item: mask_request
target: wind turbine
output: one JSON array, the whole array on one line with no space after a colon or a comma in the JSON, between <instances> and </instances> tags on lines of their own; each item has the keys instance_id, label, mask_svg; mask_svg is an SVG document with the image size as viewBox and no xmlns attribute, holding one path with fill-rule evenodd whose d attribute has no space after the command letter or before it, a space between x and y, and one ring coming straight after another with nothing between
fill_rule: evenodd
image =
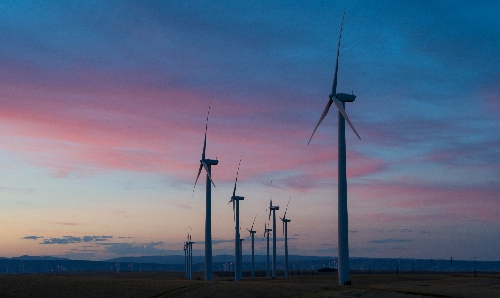
<instances>
[{"instance_id":1,"label":"wind turbine","mask_svg":"<svg viewBox=\"0 0 500 298\"><path fill-rule=\"evenodd\" d=\"M276 220L275 211L279 210L279 206L272 206L272 200L270 200L269 215L269 220L271 216L271 211L273 215L273 230L275 231L273 234L273 256L272 261L273 275L273 279L276 279L277 276L276 271Z\"/></svg>"},{"instance_id":2,"label":"wind turbine","mask_svg":"<svg viewBox=\"0 0 500 298\"><path fill-rule=\"evenodd\" d=\"M288 254L287 235L287 225L291 220L286 218L286 214L289 202L290 202L290 198L287 203L287 204L283 218L280 217L283 223L283 231L285 238L285 278L288 278Z\"/></svg>"},{"instance_id":3,"label":"wind turbine","mask_svg":"<svg viewBox=\"0 0 500 298\"><path fill-rule=\"evenodd\" d=\"M235 281L239 281L241 278L241 260L239 256L241 250L240 246L241 246L240 238L239 215L239 201L244 199L244 197L236 196L236 191L237 179L239 171L239 168L241 164L241 158L240 160L237 172L234 189L233 190L233 194L229 202L229 203L233 202L233 217L236 223L235 230Z\"/></svg>"},{"instance_id":4,"label":"wind turbine","mask_svg":"<svg viewBox=\"0 0 500 298\"><path fill-rule=\"evenodd\" d=\"M211 224L211 182L215 188L215 185L211 177L211 165L218 165L218 160L207 159L205 156L206 146L206 136L208 124L208 119L210 108L210 104L209 107L207 117L204 144L202 153L202 157L200 161L200 165L197 177L194 186L193 193L197 182L203 167L205 170L207 175L206 184L206 210L205 233L205 281L212 281L212 247Z\"/></svg>"},{"instance_id":5,"label":"wind turbine","mask_svg":"<svg viewBox=\"0 0 500 298\"><path fill-rule=\"evenodd\" d=\"M185 262L185 276L187 279L188 275L188 259L187 255L188 257L187 250L187 240L184 244L184 248Z\"/></svg>"},{"instance_id":6,"label":"wind turbine","mask_svg":"<svg viewBox=\"0 0 500 298\"><path fill-rule=\"evenodd\" d=\"M338 266L338 271L339 285L347 285L351 283L349 279L349 260L348 237L348 224L347 201L346 161L345 125L345 119L360 140L360 137L348 117L344 109L346 102L353 102L357 96L343 93L336 93L337 82L338 64L342 28L344 21L345 9L340 30L334 77L332 87L332 92L329 96L329 100L314 130L308 143L309 144L316 130L329 111L331 105L334 102L338 110L338 257L339 261Z\"/></svg>"},{"instance_id":7,"label":"wind turbine","mask_svg":"<svg viewBox=\"0 0 500 298\"><path fill-rule=\"evenodd\" d=\"M267 232L267 253L266 264L267 274L267 278L270 278L270 274L269 259L269 233L273 230L268 228L267 227L266 223L265 222L264 238L265 237Z\"/></svg>"},{"instance_id":8,"label":"wind turbine","mask_svg":"<svg viewBox=\"0 0 500 298\"><path fill-rule=\"evenodd\" d=\"M256 215L253 222L250 230L247 229L248 233L249 231L252 239L252 243L251 245L252 253L251 264L252 278L256 277L254 275L254 234L257 232L253 230L253 228L257 215Z\"/></svg>"},{"instance_id":9,"label":"wind turbine","mask_svg":"<svg viewBox=\"0 0 500 298\"><path fill-rule=\"evenodd\" d=\"M196 243L191 241L191 235L189 235L189 241L187 242L188 248L188 260L189 266L188 270L189 280L192 280L192 244L194 243Z\"/></svg>"}]
</instances>

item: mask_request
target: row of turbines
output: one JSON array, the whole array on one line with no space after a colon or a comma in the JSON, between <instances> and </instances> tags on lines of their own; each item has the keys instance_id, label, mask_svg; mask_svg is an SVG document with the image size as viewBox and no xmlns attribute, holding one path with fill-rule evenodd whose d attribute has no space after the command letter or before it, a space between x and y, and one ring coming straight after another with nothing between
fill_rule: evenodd
<instances>
[{"instance_id":1,"label":"row of turbines","mask_svg":"<svg viewBox=\"0 0 500 298\"><path fill-rule=\"evenodd\" d=\"M345 120L359 139L361 139L348 117L345 111L345 103L354 101L356 97L354 94L336 93L337 84L338 64L340 49L340 43L345 14L345 8L340 29L336 59L335 71L332 86L332 91L326 106L320 118L313 131L308 143L309 144L319 126L328 113L331 106L334 103L338 111L338 277L339 285L348 285L351 283L349 278L348 222L347 201L346 160L345 125ZM197 177L194 186L193 193L203 168L206 173L206 207L205 230L205 281L212 281L212 247L211 224L211 186L216 187L211 177L211 168L219 163L217 159L210 159L206 157L206 148L208 121L210 110L209 106L205 130L205 134L202 155ZM236 179L232 197L228 203L233 203L235 225L235 280L241 280L241 244L239 222L239 201L244 200L244 197L236 196L236 190L237 178L241 161L240 159ZM276 217L275 212L279 210L279 206L273 206L270 200L269 213L269 219L272 213L273 219L273 225L272 230L265 225L264 236L267 236L267 264L269 264L269 233L273 230L273 253L272 266L273 278L276 278ZM285 239L285 277L287 277L288 271L287 223L291 221L286 218L286 210L285 215L282 219L284 227ZM250 232L252 236L252 277L253 275L253 237L255 232L252 225ZM193 242L189 239L186 243L191 259L192 253L191 247ZM188 278L192 278L190 269ZM269 278L269 266L267 265L268 276ZM187 257L186 262L190 262Z\"/></svg>"},{"instance_id":2,"label":"row of turbines","mask_svg":"<svg viewBox=\"0 0 500 298\"><path fill-rule=\"evenodd\" d=\"M244 200L244 197L236 195L238 176L241 164L241 158L238 165L233 193L229 202L233 204L233 219L235 223L235 281L240 281L242 277L242 243L243 239L240 234L241 228L240 229L239 208L240 201ZM273 229L269 229L265 222L264 231L264 239L267 233L267 260L266 264L267 270L267 277L270 278L269 253L269 234L274 228L275 233L273 233L273 253L272 266L273 278L276 278L276 225L276 218L275 211L279 210L279 206L272 206L272 200L270 200L269 213L269 221L271 218L271 212L273 216ZM184 249L185 253L186 275L189 279L192 279L192 244L191 237L188 232L188 241L185 242ZM285 218L290 200L288 200L287 206L285 209L284 216L279 218L283 223L283 231L285 238L285 278L288 278L288 252L287 237L288 233L287 224L292 220ZM252 252L251 269L252 278L255 278L254 261L254 236L257 231L253 230L257 214L252 223L251 229L247 229L251 236L252 241L251 248Z\"/></svg>"}]
</instances>

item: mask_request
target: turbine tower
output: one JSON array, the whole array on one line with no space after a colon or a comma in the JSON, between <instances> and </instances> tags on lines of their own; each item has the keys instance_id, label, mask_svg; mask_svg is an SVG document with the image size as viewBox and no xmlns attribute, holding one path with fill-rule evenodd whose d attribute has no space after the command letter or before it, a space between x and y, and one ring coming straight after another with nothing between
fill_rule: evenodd
<instances>
[{"instance_id":1,"label":"turbine tower","mask_svg":"<svg viewBox=\"0 0 500 298\"><path fill-rule=\"evenodd\" d=\"M276 279L277 276L276 271L276 220L275 211L279 210L279 206L272 206L272 200L270 200L269 215L269 220L272 212L273 216L273 230L275 231L273 234L273 256L272 261L273 275L273 279Z\"/></svg>"},{"instance_id":2,"label":"turbine tower","mask_svg":"<svg viewBox=\"0 0 500 298\"><path fill-rule=\"evenodd\" d=\"M233 191L233 194L229 202L229 203L233 202L233 217L236 223L235 230L235 281L239 281L241 278L241 260L239 256L241 249L240 235L239 218L239 201L244 199L244 197L236 196L236 189L238 173L239 173L239 168L241 164L241 158L239 163L236 177L235 184Z\"/></svg>"},{"instance_id":3,"label":"turbine tower","mask_svg":"<svg viewBox=\"0 0 500 298\"><path fill-rule=\"evenodd\" d=\"M280 217L283 223L283 231L285 238L285 278L288 278L288 254L287 235L287 225L291 220L286 218L286 214L289 202L290 202L290 198L287 203L287 204L283 218Z\"/></svg>"},{"instance_id":4,"label":"turbine tower","mask_svg":"<svg viewBox=\"0 0 500 298\"><path fill-rule=\"evenodd\" d=\"M244 238L241 238L239 242L240 242L239 249L240 249L239 251L239 255L238 253L239 257L240 267L239 274L239 278L241 281L242 275L242 270L243 272L242 267L243 267L242 262L243 264L242 259L242 243L244 240Z\"/></svg>"},{"instance_id":5,"label":"turbine tower","mask_svg":"<svg viewBox=\"0 0 500 298\"><path fill-rule=\"evenodd\" d=\"M360 140L360 137L348 117L344 109L346 102L353 102L357 96L352 94L336 93L337 82L338 64L342 28L344 21L345 9L340 30L334 77L332 87L332 92L329 96L329 100L314 130L308 143L309 144L316 130L329 111L331 105L334 102L338 110L338 260L338 271L339 285L347 285L351 284L349 277L349 259L348 234L347 192L346 169L346 154L345 131L345 120Z\"/></svg>"},{"instance_id":6,"label":"turbine tower","mask_svg":"<svg viewBox=\"0 0 500 298\"><path fill-rule=\"evenodd\" d=\"M210 104L209 106L207 117L205 134L204 143L198 174L194 185L193 192L194 192L196 184L203 168L205 169L207 175L206 182L206 210L205 233L205 281L212 281L212 247L211 224L211 183L215 188L215 185L211 177L211 166L218 164L218 160L207 159L205 156L206 146L206 136L208 124L208 119L210 108Z\"/></svg>"},{"instance_id":7,"label":"turbine tower","mask_svg":"<svg viewBox=\"0 0 500 298\"><path fill-rule=\"evenodd\" d=\"M254 271L254 234L257 232L253 230L253 225L254 227L255 220L257 216L255 216L250 230L247 229L248 232L250 233L252 241L251 247L252 253L251 262L251 266L252 278L256 277L255 276Z\"/></svg>"},{"instance_id":8,"label":"turbine tower","mask_svg":"<svg viewBox=\"0 0 500 298\"><path fill-rule=\"evenodd\" d=\"M269 233L273 230L268 228L267 227L265 222L264 238L265 237L267 232L267 250L266 267L267 273L266 277L269 278L270 278L270 274L269 257Z\"/></svg>"}]
</instances>

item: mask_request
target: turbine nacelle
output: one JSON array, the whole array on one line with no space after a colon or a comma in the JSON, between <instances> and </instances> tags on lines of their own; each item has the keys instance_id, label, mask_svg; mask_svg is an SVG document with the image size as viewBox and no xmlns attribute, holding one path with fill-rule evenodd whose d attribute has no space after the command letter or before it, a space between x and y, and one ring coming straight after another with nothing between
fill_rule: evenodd
<instances>
[{"instance_id":1,"label":"turbine nacelle","mask_svg":"<svg viewBox=\"0 0 500 298\"><path fill-rule=\"evenodd\" d=\"M244 200L244 197L238 196L232 196L230 201L228 202L230 203L237 200Z\"/></svg>"},{"instance_id":2,"label":"turbine nacelle","mask_svg":"<svg viewBox=\"0 0 500 298\"><path fill-rule=\"evenodd\" d=\"M200 160L200 164L201 163L205 162L207 165L217 165L219 161L217 160L207 159L203 159L205 160Z\"/></svg>"},{"instance_id":3,"label":"turbine nacelle","mask_svg":"<svg viewBox=\"0 0 500 298\"><path fill-rule=\"evenodd\" d=\"M274 211L279 210L279 206L272 206L272 201L271 201L269 209L269 219L270 221L272 211Z\"/></svg>"},{"instance_id":4,"label":"turbine nacelle","mask_svg":"<svg viewBox=\"0 0 500 298\"><path fill-rule=\"evenodd\" d=\"M334 97L338 99L339 101L344 102L353 102L355 100L356 96L353 94L338 93L334 96L333 94L328 95L331 100L333 96Z\"/></svg>"}]
</instances>

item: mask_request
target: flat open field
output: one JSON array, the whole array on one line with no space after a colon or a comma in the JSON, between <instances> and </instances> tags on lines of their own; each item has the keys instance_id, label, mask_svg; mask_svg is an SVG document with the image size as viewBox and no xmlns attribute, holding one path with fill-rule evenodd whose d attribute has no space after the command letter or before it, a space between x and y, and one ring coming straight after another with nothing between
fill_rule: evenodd
<instances>
[{"instance_id":1,"label":"flat open field","mask_svg":"<svg viewBox=\"0 0 500 298\"><path fill-rule=\"evenodd\" d=\"M245 278L238 283L229 278L215 278L210 284L201 280L186 281L182 273L152 273L122 272L124 273L49 274L0 275L0 297L500 297L500 274L468 275L432 274L351 274L352 286L336 286L336 274L295 277L287 279L283 277L273 280L262 278ZM203 278L203 273L196 273L193 278Z\"/></svg>"}]
</instances>

